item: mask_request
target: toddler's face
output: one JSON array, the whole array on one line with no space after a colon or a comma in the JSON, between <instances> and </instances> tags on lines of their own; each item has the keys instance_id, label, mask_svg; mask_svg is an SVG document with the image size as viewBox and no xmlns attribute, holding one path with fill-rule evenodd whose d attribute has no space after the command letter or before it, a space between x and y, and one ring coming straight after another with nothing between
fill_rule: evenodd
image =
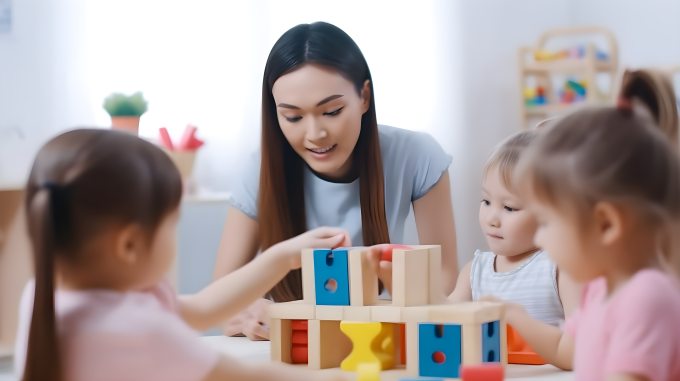
<instances>
[{"instance_id":1,"label":"toddler's face","mask_svg":"<svg viewBox=\"0 0 680 381\"><path fill-rule=\"evenodd\" d=\"M482 191L482 200L479 212L479 219L480 225L490 248L496 255L511 256L522 254L534 249L533 239L537 227L537 223L533 215L525 209L523 201L507 189L502 182L498 168L494 167L489 170L484 181Z\"/></svg>"}]
</instances>

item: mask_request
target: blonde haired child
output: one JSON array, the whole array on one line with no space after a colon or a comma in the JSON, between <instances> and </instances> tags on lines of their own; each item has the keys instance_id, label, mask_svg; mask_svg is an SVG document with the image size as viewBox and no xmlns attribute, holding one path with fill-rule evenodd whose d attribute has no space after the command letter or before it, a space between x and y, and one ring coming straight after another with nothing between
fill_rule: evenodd
<instances>
[{"instance_id":1,"label":"blonde haired child","mask_svg":"<svg viewBox=\"0 0 680 381\"><path fill-rule=\"evenodd\" d=\"M491 250L487 252L477 251L473 260L462 268L455 288L448 299L453 303L477 300L484 295L489 294L522 304L532 317L557 327L564 320L565 310L569 312L575 309L578 298L579 288L566 277L562 276L548 255L532 242L537 226L534 216L525 209L524 202L512 180L520 154L536 139L538 131L526 130L512 135L496 146L487 159L483 171L482 199L479 211L479 223ZM373 266L388 290L391 289L390 267L379 261L382 253L388 246L378 245L371 252L370 256Z\"/></svg>"},{"instance_id":2,"label":"blonde haired child","mask_svg":"<svg viewBox=\"0 0 680 381\"><path fill-rule=\"evenodd\" d=\"M224 356L200 341L195 331L209 328L242 309L270 289L292 269L300 268L300 249L351 245L344 230L332 228L319 228L273 246L242 268L218 280L196 295L177 297L170 285L162 280L175 255L175 235L182 189L179 173L165 153L133 135L109 130L75 130L54 138L40 150L33 166L27 188L26 207L35 263L35 281L28 284L22 297L20 321L15 354L15 368L23 381L117 381L122 380L157 381L266 380L299 380L338 379L338 374L321 374L282 364L244 364Z\"/></svg>"},{"instance_id":3,"label":"blonde haired child","mask_svg":"<svg viewBox=\"0 0 680 381\"><path fill-rule=\"evenodd\" d=\"M530 208L537 216L540 224L535 237L536 244L544 247L562 270L586 285L578 309L566 323L565 332L531 318L522 306L507 302L507 320L539 355L552 364L565 369L574 368L577 380L635 380L662 381L680 380L680 284L677 277L678 263L677 235L680 224L680 166L677 153L678 115L670 82L658 72L642 70L626 74L617 106L583 110L566 117L544 131L521 159L518 168L518 182L526 185Z\"/></svg>"}]
</instances>

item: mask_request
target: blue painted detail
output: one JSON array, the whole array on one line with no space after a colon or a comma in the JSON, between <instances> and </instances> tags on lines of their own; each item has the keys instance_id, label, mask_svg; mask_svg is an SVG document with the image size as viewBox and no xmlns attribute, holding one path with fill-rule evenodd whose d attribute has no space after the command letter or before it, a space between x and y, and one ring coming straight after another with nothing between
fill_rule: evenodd
<instances>
[{"instance_id":1,"label":"blue painted detail","mask_svg":"<svg viewBox=\"0 0 680 381\"><path fill-rule=\"evenodd\" d=\"M482 358L483 362L500 362L500 325L499 321L494 321L482 325Z\"/></svg>"},{"instance_id":2,"label":"blue painted detail","mask_svg":"<svg viewBox=\"0 0 680 381\"><path fill-rule=\"evenodd\" d=\"M315 279L316 305L350 305L349 295L348 262L347 250L314 250L314 269ZM336 281L337 289L333 292L328 290L326 287L327 282L332 279Z\"/></svg>"},{"instance_id":3,"label":"blue painted detail","mask_svg":"<svg viewBox=\"0 0 680 381\"><path fill-rule=\"evenodd\" d=\"M452 324L442 324L420 323L419 326L419 376L431 377L458 378L461 361L461 326ZM438 351L445 355L445 361L442 363L436 363L433 359L433 354Z\"/></svg>"}]
</instances>

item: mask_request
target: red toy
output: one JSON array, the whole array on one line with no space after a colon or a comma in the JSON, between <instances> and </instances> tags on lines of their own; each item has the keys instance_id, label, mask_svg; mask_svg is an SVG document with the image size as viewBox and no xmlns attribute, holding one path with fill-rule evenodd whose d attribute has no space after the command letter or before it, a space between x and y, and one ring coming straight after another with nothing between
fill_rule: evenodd
<instances>
[{"instance_id":1,"label":"red toy","mask_svg":"<svg viewBox=\"0 0 680 381\"><path fill-rule=\"evenodd\" d=\"M389 244L385 246L384 245L383 251L381 256L381 260L386 261L392 262L392 257L394 248L395 249L402 249L411 250L412 248L408 246L397 244Z\"/></svg>"},{"instance_id":2,"label":"red toy","mask_svg":"<svg viewBox=\"0 0 680 381\"><path fill-rule=\"evenodd\" d=\"M161 143L164 147L170 151L195 151L202 146L204 142L196 138L195 134L197 127L188 124L179 143L176 147L174 146L167 130L164 126L159 129L159 139Z\"/></svg>"},{"instance_id":3,"label":"red toy","mask_svg":"<svg viewBox=\"0 0 680 381\"><path fill-rule=\"evenodd\" d=\"M460 375L462 381L503 381L504 377L504 371L503 366L499 363L485 363L481 365L470 365L461 367Z\"/></svg>"}]
</instances>

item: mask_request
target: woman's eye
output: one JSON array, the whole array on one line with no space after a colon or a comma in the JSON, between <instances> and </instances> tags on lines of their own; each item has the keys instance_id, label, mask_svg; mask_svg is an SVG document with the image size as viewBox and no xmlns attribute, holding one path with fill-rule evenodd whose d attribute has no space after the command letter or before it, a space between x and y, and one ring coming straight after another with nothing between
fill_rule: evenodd
<instances>
[{"instance_id":1,"label":"woman's eye","mask_svg":"<svg viewBox=\"0 0 680 381\"><path fill-rule=\"evenodd\" d=\"M338 115L340 112L344 107L344 106L334 111L324 113L323 115L327 115L332 116Z\"/></svg>"},{"instance_id":2,"label":"woman's eye","mask_svg":"<svg viewBox=\"0 0 680 381\"><path fill-rule=\"evenodd\" d=\"M302 119L302 117L292 117L294 118L285 117L288 122L294 123Z\"/></svg>"},{"instance_id":3,"label":"woman's eye","mask_svg":"<svg viewBox=\"0 0 680 381\"><path fill-rule=\"evenodd\" d=\"M516 211L518 210L507 206L505 206L504 209L510 212Z\"/></svg>"},{"instance_id":4,"label":"woman's eye","mask_svg":"<svg viewBox=\"0 0 680 381\"><path fill-rule=\"evenodd\" d=\"M483 198L482 203L483 203L488 206L489 204L490 206L490 202L488 200L484 199Z\"/></svg>"}]
</instances>

